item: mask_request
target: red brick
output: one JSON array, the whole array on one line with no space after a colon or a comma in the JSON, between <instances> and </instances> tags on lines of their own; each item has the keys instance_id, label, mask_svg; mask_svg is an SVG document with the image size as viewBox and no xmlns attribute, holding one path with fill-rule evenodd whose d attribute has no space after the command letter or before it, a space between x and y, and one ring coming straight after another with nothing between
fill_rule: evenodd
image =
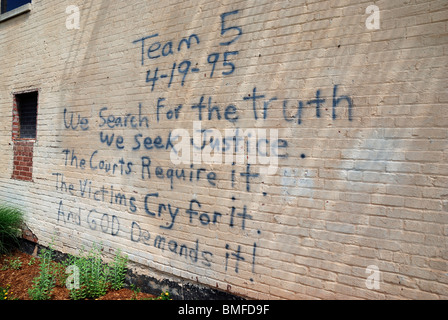
<instances>
[{"instance_id":1,"label":"red brick","mask_svg":"<svg viewBox=\"0 0 448 320\"><path fill-rule=\"evenodd\" d=\"M32 180L33 157L34 141L24 141L16 140L13 147L14 157L14 165L12 177L13 179L29 181ZM13 133L13 137L15 136Z\"/></svg>"}]
</instances>

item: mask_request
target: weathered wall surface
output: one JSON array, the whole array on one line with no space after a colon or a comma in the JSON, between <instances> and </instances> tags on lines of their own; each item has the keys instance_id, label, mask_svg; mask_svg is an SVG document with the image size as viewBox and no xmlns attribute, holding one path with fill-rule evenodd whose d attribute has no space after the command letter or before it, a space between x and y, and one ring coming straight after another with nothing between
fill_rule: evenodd
<instances>
[{"instance_id":1,"label":"weathered wall surface","mask_svg":"<svg viewBox=\"0 0 448 320\"><path fill-rule=\"evenodd\" d=\"M343 1L74 1L35 0L31 12L0 23L0 109L0 201L14 204L26 210L27 224L43 246L53 241L57 251L76 253L79 247L101 242L108 253L120 248L131 258L135 272L157 278L188 281L254 299L349 298L381 299L386 298L448 298L448 185L447 108L448 4L445 0ZM33 182L12 179L13 163L12 111L14 93L38 89L37 139L33 146ZM190 161L174 162L170 156L180 147L179 132L189 133L193 142ZM80 29L68 29L66 7L72 4L80 8ZM366 8L374 3L380 10L379 29L368 29ZM222 148L221 164L208 162L210 147ZM248 155L225 162L235 145Z\"/></svg>"}]
</instances>

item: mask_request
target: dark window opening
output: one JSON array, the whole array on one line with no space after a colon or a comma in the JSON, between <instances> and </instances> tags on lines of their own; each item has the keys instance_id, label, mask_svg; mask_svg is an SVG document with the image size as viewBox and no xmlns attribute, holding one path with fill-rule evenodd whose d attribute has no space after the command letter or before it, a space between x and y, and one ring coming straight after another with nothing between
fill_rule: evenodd
<instances>
[{"instance_id":1,"label":"dark window opening","mask_svg":"<svg viewBox=\"0 0 448 320\"><path fill-rule=\"evenodd\" d=\"M8 12L17 8L28 3L31 3L31 0L0 0L1 4L1 12L2 14Z\"/></svg>"},{"instance_id":2,"label":"dark window opening","mask_svg":"<svg viewBox=\"0 0 448 320\"><path fill-rule=\"evenodd\" d=\"M38 92L30 92L28 93L18 94L15 96L17 109L17 113L19 122L18 135L16 138L21 139L36 139L37 119L37 104Z\"/></svg>"}]
</instances>

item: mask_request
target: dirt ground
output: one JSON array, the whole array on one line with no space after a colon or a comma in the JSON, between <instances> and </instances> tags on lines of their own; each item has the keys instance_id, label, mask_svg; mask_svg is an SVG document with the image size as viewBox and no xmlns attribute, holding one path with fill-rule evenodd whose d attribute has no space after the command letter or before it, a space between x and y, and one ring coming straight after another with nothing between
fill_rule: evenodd
<instances>
[{"instance_id":1,"label":"dirt ground","mask_svg":"<svg viewBox=\"0 0 448 320\"><path fill-rule=\"evenodd\" d=\"M27 300L31 300L28 293L28 289L32 287L32 281L39 273L40 260L38 258L34 258L31 264L30 263L33 257L25 253L16 250L14 253L6 256L0 256L0 288L9 288L8 293L9 299ZM140 300L154 298L156 297L150 294L133 292L133 290L124 288L120 290L109 290L105 296L98 298L98 300ZM57 285L52 293L51 300L70 300L69 295L69 291L63 284L57 283ZM14 270L8 262L19 258L22 263L19 270ZM9 267L5 270L3 270L5 266Z\"/></svg>"}]
</instances>

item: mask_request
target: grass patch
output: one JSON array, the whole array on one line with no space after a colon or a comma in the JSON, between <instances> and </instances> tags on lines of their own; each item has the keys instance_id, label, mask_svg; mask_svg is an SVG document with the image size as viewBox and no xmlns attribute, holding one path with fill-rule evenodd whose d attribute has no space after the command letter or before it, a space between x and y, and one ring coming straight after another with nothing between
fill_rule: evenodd
<instances>
[{"instance_id":1,"label":"grass patch","mask_svg":"<svg viewBox=\"0 0 448 320\"><path fill-rule=\"evenodd\" d=\"M23 222L23 213L18 209L9 206L1 205L0 208L0 255L9 253L20 245L21 230L21 226Z\"/></svg>"}]
</instances>

